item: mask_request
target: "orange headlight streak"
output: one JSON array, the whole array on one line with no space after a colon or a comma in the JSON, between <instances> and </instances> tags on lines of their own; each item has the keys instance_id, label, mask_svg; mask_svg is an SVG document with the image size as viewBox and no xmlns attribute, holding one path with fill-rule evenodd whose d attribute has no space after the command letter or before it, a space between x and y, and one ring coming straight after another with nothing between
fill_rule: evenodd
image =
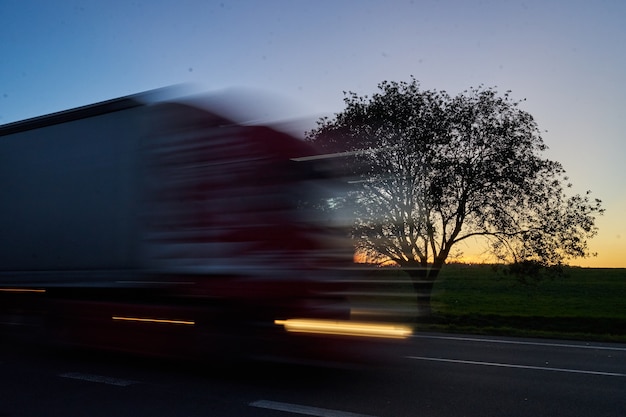
<instances>
[{"instance_id":1,"label":"orange headlight streak","mask_svg":"<svg viewBox=\"0 0 626 417\"><path fill-rule=\"evenodd\" d=\"M190 320L179 320L161 319L147 318L131 317L113 316L111 319L121 321L140 322L159 323L170 324L191 325L195 325L195 322Z\"/></svg>"},{"instance_id":2,"label":"orange headlight streak","mask_svg":"<svg viewBox=\"0 0 626 417\"><path fill-rule=\"evenodd\" d=\"M275 320L275 325L283 325L288 332L319 334L351 336L402 339L409 337L413 331L407 326L387 324L360 322L306 319L289 319L287 320Z\"/></svg>"},{"instance_id":3,"label":"orange headlight streak","mask_svg":"<svg viewBox=\"0 0 626 417\"><path fill-rule=\"evenodd\" d=\"M37 289L17 288L0 288L0 292L4 292L23 293L44 293L47 291L44 289Z\"/></svg>"}]
</instances>

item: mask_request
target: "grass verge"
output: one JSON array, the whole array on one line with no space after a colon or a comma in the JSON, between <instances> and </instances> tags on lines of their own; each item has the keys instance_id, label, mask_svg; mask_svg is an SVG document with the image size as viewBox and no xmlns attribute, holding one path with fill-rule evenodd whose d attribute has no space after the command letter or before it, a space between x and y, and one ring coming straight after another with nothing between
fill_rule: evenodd
<instances>
[{"instance_id":1,"label":"grass verge","mask_svg":"<svg viewBox=\"0 0 626 417\"><path fill-rule=\"evenodd\" d=\"M469 333L619 342L626 342L626 269L566 268L564 276L547 280L532 286L522 285L510 277L498 273L491 265L447 265L442 271L433 291L432 305L433 317L417 319L416 331L437 331ZM415 316L414 293L408 277L398 269L388 268L379 268L364 274L365 281L369 283L369 297L362 295L356 297L357 304L377 305L379 311L392 311L395 318L401 320L409 320Z\"/></svg>"}]
</instances>

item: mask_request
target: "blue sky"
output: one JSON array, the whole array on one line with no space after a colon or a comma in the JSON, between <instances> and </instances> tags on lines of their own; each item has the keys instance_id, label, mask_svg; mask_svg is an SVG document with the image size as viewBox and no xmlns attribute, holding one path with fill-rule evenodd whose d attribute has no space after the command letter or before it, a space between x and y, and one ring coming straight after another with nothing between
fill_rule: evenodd
<instances>
[{"instance_id":1,"label":"blue sky","mask_svg":"<svg viewBox=\"0 0 626 417\"><path fill-rule=\"evenodd\" d=\"M0 10L0 124L174 84L191 82L207 91L244 86L274 94L283 104L273 117L314 119L343 109L343 90L371 95L382 80L402 81L414 75L424 87L445 90L452 94L476 85L497 86L500 91L511 90L514 98L527 100L522 106L536 118L550 149L547 156L564 164L578 193L591 189L594 197L604 200L607 212L599 221L600 235L590 243L599 256L590 260L574 262L582 265L626 267L626 169L622 161L626 153L626 1L424 1L206 1L194 0L56 1L2 0Z\"/></svg>"}]
</instances>

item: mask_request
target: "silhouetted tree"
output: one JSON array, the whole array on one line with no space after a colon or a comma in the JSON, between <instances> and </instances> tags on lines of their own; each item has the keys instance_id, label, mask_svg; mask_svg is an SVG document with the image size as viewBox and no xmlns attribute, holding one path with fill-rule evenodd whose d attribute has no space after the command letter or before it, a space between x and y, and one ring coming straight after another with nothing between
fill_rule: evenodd
<instances>
[{"instance_id":1,"label":"silhouetted tree","mask_svg":"<svg viewBox=\"0 0 626 417\"><path fill-rule=\"evenodd\" d=\"M596 234L595 215L603 212L600 199L591 200L589 194L567 196L563 189L571 187L560 163L540 157L547 148L532 116L519 108L519 102L511 99L508 92L500 97L494 88L472 88L453 97L443 91L423 90L415 79L408 82L382 82L377 93L370 97L344 92L346 108L332 118L320 118L317 128L307 133L307 139L329 153L343 153L353 188L344 204L351 204L356 220L352 231L359 251L375 259L392 260L408 273L416 290L418 314L429 315L432 287L456 243L477 237L484 238L495 256L506 262L549 266L560 265L572 258L590 256L587 241Z\"/></svg>"}]
</instances>

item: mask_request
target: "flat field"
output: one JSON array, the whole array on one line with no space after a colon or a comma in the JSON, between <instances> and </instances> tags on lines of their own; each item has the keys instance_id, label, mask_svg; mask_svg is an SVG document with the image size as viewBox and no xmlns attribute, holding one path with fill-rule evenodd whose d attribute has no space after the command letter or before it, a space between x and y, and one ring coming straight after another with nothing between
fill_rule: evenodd
<instances>
[{"instance_id":1,"label":"flat field","mask_svg":"<svg viewBox=\"0 0 626 417\"><path fill-rule=\"evenodd\" d=\"M417 317L416 330L429 330L524 336L552 337L626 342L626 269L607 269L566 267L563 276L547 279L535 285L522 285L511 276L503 274L490 265L473 265L453 264L444 266L434 288L432 301L433 317ZM365 275L367 280L376 281L375 285L370 284L370 296L357 295L354 299L357 304L376 305L379 310L395 312L395 317L405 321L415 318L414 293L407 275L395 268L378 268Z\"/></svg>"}]
</instances>

